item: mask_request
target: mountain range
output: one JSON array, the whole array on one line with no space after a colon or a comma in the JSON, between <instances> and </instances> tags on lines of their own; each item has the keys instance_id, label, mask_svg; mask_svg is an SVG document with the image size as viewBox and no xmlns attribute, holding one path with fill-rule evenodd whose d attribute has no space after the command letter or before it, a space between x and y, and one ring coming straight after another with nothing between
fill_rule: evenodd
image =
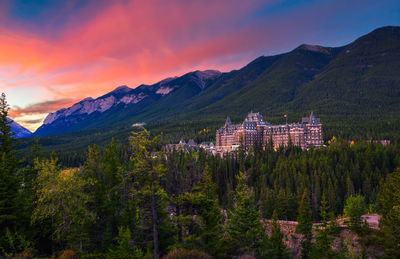
<instances>
[{"instance_id":1,"label":"mountain range","mask_svg":"<svg viewBox=\"0 0 400 259\"><path fill-rule=\"evenodd\" d=\"M375 30L342 47L327 47L304 44L287 53L273 56L261 56L240 69L223 73L215 70L197 71L191 72L179 77L171 77L152 85L141 85L133 89L127 86L121 86L97 99L87 98L67 108L49 114L33 136L43 136L70 132L85 131L131 125L138 122L145 122L150 125L169 125L196 121L200 130L207 125L214 128L223 123L225 117L229 115L235 121L242 121L248 111L253 110L261 112L269 121L278 123L283 121L282 114L288 114L289 121L299 121L301 116L313 111L322 121L327 135L335 135L352 136L361 132L365 137L388 137L400 131L400 27L386 26Z\"/></svg>"},{"instance_id":2,"label":"mountain range","mask_svg":"<svg viewBox=\"0 0 400 259\"><path fill-rule=\"evenodd\" d=\"M32 132L31 132L27 129L22 126L16 122L14 121L12 121L10 125L11 126L11 130L14 134L14 137L17 138L23 138L28 137L32 135ZM8 120L11 121L11 119Z\"/></svg>"}]
</instances>

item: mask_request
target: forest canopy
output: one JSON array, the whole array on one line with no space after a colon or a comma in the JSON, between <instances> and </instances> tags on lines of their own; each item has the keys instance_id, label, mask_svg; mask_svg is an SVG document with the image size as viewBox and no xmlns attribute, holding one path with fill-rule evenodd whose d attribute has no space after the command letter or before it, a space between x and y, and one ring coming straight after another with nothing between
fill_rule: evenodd
<instances>
[{"instance_id":1,"label":"forest canopy","mask_svg":"<svg viewBox=\"0 0 400 259\"><path fill-rule=\"evenodd\" d=\"M303 257L320 258L326 256L341 258L350 257L351 251L345 248L331 249L331 243L339 227L334 224L336 217L349 215L349 228L360 236L372 234L366 230L360 216L365 212L382 214L380 230L374 233L375 243L387 256L398 256L400 209L399 189L400 144L396 142L386 146L376 143L333 141L326 147L304 150L292 145L276 150L255 146L246 152L242 149L224 156L214 156L203 151L175 151L167 153L162 150L161 136L153 136L145 129L138 129L131 133L128 147L123 153L119 152L113 139L105 148L94 145L88 148L81 166L71 167L61 162L54 153L49 156L42 153L38 145L32 147L24 162L18 158L16 149L18 142L13 137L7 118L8 106L3 94L0 99L0 255L5 257L22 256L28 257L41 256L78 255L83 258L178 258L230 258L247 254L259 258L285 258L293 256L285 242L286 237L281 230L279 220L298 221L297 233L303 237L301 244ZM313 230L315 222L323 226ZM363 250L362 253L373 253L373 250ZM264 219L271 223L264 224Z\"/></svg>"}]
</instances>

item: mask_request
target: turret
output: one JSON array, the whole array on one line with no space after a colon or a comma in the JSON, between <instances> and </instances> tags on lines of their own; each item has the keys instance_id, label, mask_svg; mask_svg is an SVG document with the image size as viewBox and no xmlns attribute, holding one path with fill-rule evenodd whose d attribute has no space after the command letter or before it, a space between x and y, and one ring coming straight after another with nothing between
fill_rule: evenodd
<instances>
[{"instance_id":1,"label":"turret","mask_svg":"<svg viewBox=\"0 0 400 259\"><path fill-rule=\"evenodd\" d=\"M226 119L225 125L223 126L228 127L232 125L229 115Z\"/></svg>"}]
</instances>

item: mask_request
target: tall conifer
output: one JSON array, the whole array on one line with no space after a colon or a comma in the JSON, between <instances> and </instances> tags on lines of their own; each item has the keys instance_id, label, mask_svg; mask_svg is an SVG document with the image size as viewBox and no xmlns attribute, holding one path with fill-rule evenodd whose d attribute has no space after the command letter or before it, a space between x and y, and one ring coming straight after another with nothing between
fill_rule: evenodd
<instances>
[{"instance_id":1,"label":"tall conifer","mask_svg":"<svg viewBox=\"0 0 400 259\"><path fill-rule=\"evenodd\" d=\"M302 251L301 256L303 258L310 258L311 245L312 235L312 218L310 206L310 203L308 195L306 188L303 193L298 212L298 220L297 218L298 224L295 230L299 233L303 234L303 238L301 243L302 247Z\"/></svg>"},{"instance_id":2,"label":"tall conifer","mask_svg":"<svg viewBox=\"0 0 400 259\"><path fill-rule=\"evenodd\" d=\"M13 122L8 117L9 106L6 100L6 96L3 92L0 97L0 242L5 235L7 227L13 231L16 224L18 203L18 191L20 187L20 183L18 178L17 171L19 164L16 154L14 150L16 144L15 143L14 134L12 133L10 124Z\"/></svg>"},{"instance_id":3,"label":"tall conifer","mask_svg":"<svg viewBox=\"0 0 400 259\"><path fill-rule=\"evenodd\" d=\"M151 226L149 230L152 234L153 252L153 257L156 259L160 258L160 224L162 221L161 215L165 215L166 201L165 203L166 194L164 189L161 184L162 181L165 177L166 168L164 166L162 153L157 150L159 146L159 137L150 138L150 132L143 128L143 129L138 132L132 132L130 142L133 152L131 159L133 163L134 193L138 199L142 201L142 217L143 222L150 222ZM165 242L167 240L161 240Z\"/></svg>"},{"instance_id":4,"label":"tall conifer","mask_svg":"<svg viewBox=\"0 0 400 259\"><path fill-rule=\"evenodd\" d=\"M275 209L272 216L271 229L271 235L270 237L271 245L273 249L272 258L281 258L279 259L289 258L289 252L286 246L283 241L284 237L285 237L281 230L280 225L278 221L277 213Z\"/></svg>"},{"instance_id":5,"label":"tall conifer","mask_svg":"<svg viewBox=\"0 0 400 259\"><path fill-rule=\"evenodd\" d=\"M271 251L269 241L264 228L260 220L261 218L260 213L256 208L256 204L253 190L248 187L246 177L241 171L237 177L237 184L235 193L233 210L229 214L226 229L228 235L228 239L231 249L232 255L255 254L257 258L269 257Z\"/></svg>"}]
</instances>

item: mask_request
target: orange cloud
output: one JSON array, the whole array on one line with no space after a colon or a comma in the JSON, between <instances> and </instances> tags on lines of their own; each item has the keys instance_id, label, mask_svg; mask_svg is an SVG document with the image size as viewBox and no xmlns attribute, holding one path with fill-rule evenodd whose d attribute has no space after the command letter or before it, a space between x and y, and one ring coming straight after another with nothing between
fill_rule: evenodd
<instances>
[{"instance_id":1,"label":"orange cloud","mask_svg":"<svg viewBox=\"0 0 400 259\"><path fill-rule=\"evenodd\" d=\"M18 26L0 27L0 66L17 66L20 72L12 78L3 83L3 87L14 87L22 84L47 88L55 98L63 98L67 96L75 100L89 95L97 96L121 84L128 84L134 87L143 82L154 82L172 73L182 73L202 66L203 61L232 53L235 49L231 46L235 39L234 32L224 25L225 20L231 23L260 5L259 1L226 1L215 2L211 1L157 1L153 0L137 2L115 2L84 24L73 20L52 37L45 34L37 35ZM15 80L19 75L30 75L26 78ZM218 43L215 47L211 46L214 42Z\"/></svg>"},{"instance_id":2,"label":"orange cloud","mask_svg":"<svg viewBox=\"0 0 400 259\"><path fill-rule=\"evenodd\" d=\"M24 108L16 107L11 112L15 118L30 114L45 114L70 105L88 96L95 97L106 93L119 85L127 85L134 87L142 83L150 84L169 76L179 75L197 69L212 69L229 70L238 68L257 56L269 46L282 44L292 34L296 34L298 29L294 24L301 24L303 16L292 16L285 20L283 28L275 28L282 20L276 19L272 25L266 26L266 20L249 17L260 9L280 1L276 0L267 1L257 0L230 0L214 1L210 0L194 1L175 0L167 1L148 0L144 1L107 1L108 5L100 9L96 9L96 1L79 14L71 16L65 24L53 27L49 25L39 32L14 22L0 11L0 75L3 67L13 67L13 73L0 79L0 90L24 86L45 89L46 93L42 102L28 105L15 104ZM317 24L311 19L304 19L307 25Z\"/></svg>"},{"instance_id":3,"label":"orange cloud","mask_svg":"<svg viewBox=\"0 0 400 259\"><path fill-rule=\"evenodd\" d=\"M71 103L72 100L68 98L64 99L62 99L51 101L47 101L33 104L26 107L22 108L18 106L14 106L10 109L9 114L12 118L19 117L22 115L27 115L38 114L49 113Z\"/></svg>"}]
</instances>

